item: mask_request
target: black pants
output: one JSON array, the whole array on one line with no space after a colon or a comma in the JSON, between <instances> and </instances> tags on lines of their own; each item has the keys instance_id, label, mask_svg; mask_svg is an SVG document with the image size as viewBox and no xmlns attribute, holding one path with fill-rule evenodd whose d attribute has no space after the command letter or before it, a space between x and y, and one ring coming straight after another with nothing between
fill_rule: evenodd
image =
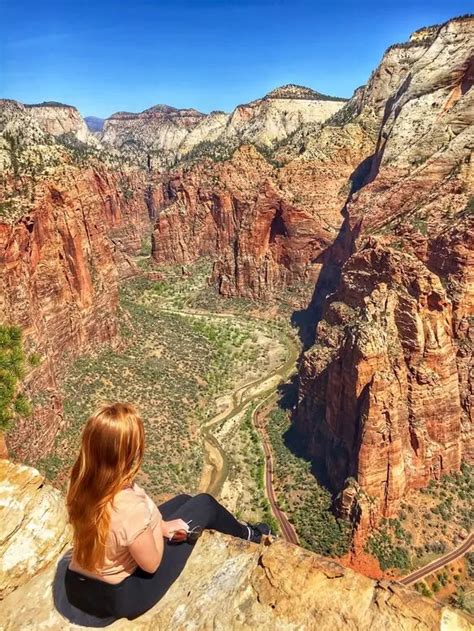
<instances>
[{"instance_id":1,"label":"black pants","mask_svg":"<svg viewBox=\"0 0 474 631\"><path fill-rule=\"evenodd\" d=\"M113 585L99 580L88 578L67 568L65 576L65 585L68 602L76 608L98 618L125 618L132 619L142 614L158 602L181 573L193 549L193 545L186 542L172 544L165 540L163 556L159 567L153 575L138 568L133 574L117 585ZM209 494L202 493L193 497L186 495L180 495L160 505L159 508L165 520L180 518L186 521L192 520L189 527L199 526L212 529L241 538L247 539L248 529L242 524L223 506Z\"/></svg>"}]
</instances>

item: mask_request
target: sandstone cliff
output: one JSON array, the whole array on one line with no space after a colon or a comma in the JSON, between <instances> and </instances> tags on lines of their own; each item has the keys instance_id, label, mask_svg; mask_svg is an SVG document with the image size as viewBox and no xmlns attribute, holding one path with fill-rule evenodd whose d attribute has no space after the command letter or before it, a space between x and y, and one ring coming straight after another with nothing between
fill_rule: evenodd
<instances>
[{"instance_id":1,"label":"sandstone cliff","mask_svg":"<svg viewBox=\"0 0 474 631\"><path fill-rule=\"evenodd\" d=\"M291 284L317 281L323 265L330 259L339 264L335 246L329 258L329 247L337 238L343 219L341 212L351 192L359 188L370 171L387 103L392 96L406 80L412 66L425 54L429 44L424 40L418 45L402 45L389 49L365 86L357 90L351 100L325 119L307 116L286 135L280 135L273 152L240 150L230 160L207 165L204 176L202 164L186 165L164 177L163 207L155 227L155 245L153 255L157 261L163 262L162 251L171 253L171 261L179 263L191 260L202 253L200 245L211 225L218 238L220 253L216 264L214 276L223 294L267 298ZM239 208L232 235L212 218L227 212L221 205L224 188L229 208ZM241 138L255 143L258 133L255 129L252 138L243 134ZM193 224L193 231L186 233L181 224ZM239 175L229 179L224 174L233 169ZM225 152L212 156L220 159L227 157ZM265 159L270 163L265 169L262 165ZM228 235L220 238L223 229Z\"/></svg>"},{"instance_id":2,"label":"sandstone cliff","mask_svg":"<svg viewBox=\"0 0 474 631\"><path fill-rule=\"evenodd\" d=\"M399 69L397 82L391 72L391 93L384 108L376 148L365 175L351 195L345 208L346 218L337 242L329 254L335 269L342 264L341 278L334 293L328 298L316 332L316 345L306 353L301 366L297 426L310 442L310 452L324 463L324 468L336 491L343 487L346 476L354 476L374 501L370 510L377 515L392 515L407 488L424 486L429 479L459 468L462 456L472 460L472 426L471 422L472 384L468 366L472 364L472 245L472 200L474 185L472 151L474 143L473 41L474 19L468 16L416 33L407 45L393 46L386 55L411 56L410 66ZM370 80L375 84L379 70Z\"/></svg>"},{"instance_id":3,"label":"sandstone cliff","mask_svg":"<svg viewBox=\"0 0 474 631\"><path fill-rule=\"evenodd\" d=\"M196 159L209 155L228 155L241 144L247 142L263 146L269 146L285 138L294 131L304 122L321 122L339 110L344 103L344 99L336 99L299 86L289 85L276 89L261 99L239 106L230 114L216 111L206 115L192 109L178 109L163 105L155 106L139 114L120 112L106 120L102 137L103 141L131 155L137 160L154 167L167 167L191 152Z\"/></svg>"},{"instance_id":4,"label":"sandstone cliff","mask_svg":"<svg viewBox=\"0 0 474 631\"><path fill-rule=\"evenodd\" d=\"M305 207L292 201L291 195L284 196L280 188L276 171L255 148L247 146L238 149L231 160L217 165L206 161L188 170L176 173L165 182L162 209L158 211L153 237L153 258L160 263L189 263L204 255L211 255L217 259L214 274L222 294L228 295L237 294L263 298L283 288L289 283L303 279L314 282L318 266L314 261L319 253L331 243L331 230ZM301 177L301 189L306 185Z\"/></svg>"},{"instance_id":5,"label":"sandstone cliff","mask_svg":"<svg viewBox=\"0 0 474 631\"><path fill-rule=\"evenodd\" d=\"M217 629L315 629L328 630L350 628L359 630L384 629L388 631L419 630L467 631L473 627L462 614L420 596L415 591L392 582L371 580L331 561L279 540L256 545L207 530L200 539L183 572L165 596L154 608L132 623L122 620L112 623L111 629ZM52 586L58 560L67 547L69 533L64 509L58 491L43 485L40 475L33 469L12 464L4 460L0 464L0 628L4 631L47 628L54 629L85 628L71 625L55 610ZM61 602L61 590L55 590L57 602Z\"/></svg>"},{"instance_id":6,"label":"sandstone cliff","mask_svg":"<svg viewBox=\"0 0 474 631\"><path fill-rule=\"evenodd\" d=\"M43 131L54 136L59 136L67 134L71 134L81 142L94 144L95 140L89 133L85 122L75 107L54 102L44 102L46 103L34 104L25 106L32 117L36 119Z\"/></svg>"},{"instance_id":7,"label":"sandstone cliff","mask_svg":"<svg viewBox=\"0 0 474 631\"><path fill-rule=\"evenodd\" d=\"M15 323L25 331L27 352L35 352L42 360L27 376L26 385L36 398L34 418L17 423L9 438L9 444L20 458L47 454L62 421L61 402L57 392L57 376L71 358L98 344L115 342L116 337L116 313L119 275L130 273L126 255L140 250L142 235L149 231L149 202L151 186L142 174L122 164L113 157L102 157L99 151L77 140L77 144L63 143L45 130L47 119L31 116L31 110L44 112L44 108L27 108L13 101L2 101L0 105L0 286L0 310L2 323Z\"/></svg>"}]
</instances>

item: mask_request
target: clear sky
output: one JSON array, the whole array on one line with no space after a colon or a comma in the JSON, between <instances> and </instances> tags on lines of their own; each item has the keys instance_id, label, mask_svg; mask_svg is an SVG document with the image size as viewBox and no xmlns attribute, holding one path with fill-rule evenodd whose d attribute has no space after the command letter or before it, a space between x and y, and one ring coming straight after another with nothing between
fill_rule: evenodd
<instances>
[{"instance_id":1,"label":"clear sky","mask_svg":"<svg viewBox=\"0 0 474 631\"><path fill-rule=\"evenodd\" d=\"M324 93L349 97L355 88L365 82L389 45L406 40L413 30L472 11L472 0L325 0L175 0L169 2L154 0L0 0L0 97L12 98L29 103L52 100L73 104L85 115L107 116L118 110L140 111L160 102L179 107L193 107L205 112L217 109L229 111L239 104L262 96L273 88L286 83L303 84Z\"/></svg>"}]
</instances>

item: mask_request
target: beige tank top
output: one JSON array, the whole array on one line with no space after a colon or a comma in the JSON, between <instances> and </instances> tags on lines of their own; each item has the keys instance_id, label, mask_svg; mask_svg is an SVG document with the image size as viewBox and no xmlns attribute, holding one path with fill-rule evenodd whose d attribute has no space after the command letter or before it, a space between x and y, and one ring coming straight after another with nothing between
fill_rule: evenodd
<instances>
[{"instance_id":1,"label":"beige tank top","mask_svg":"<svg viewBox=\"0 0 474 631\"><path fill-rule=\"evenodd\" d=\"M93 573L81 568L75 560L73 551L70 568L87 576L99 579L114 584L119 583L135 571L137 564L130 553L128 547L137 537L149 527L161 535L161 527L162 515L153 501L135 482L132 487L119 491L114 498L112 510L104 565L98 573Z\"/></svg>"}]
</instances>

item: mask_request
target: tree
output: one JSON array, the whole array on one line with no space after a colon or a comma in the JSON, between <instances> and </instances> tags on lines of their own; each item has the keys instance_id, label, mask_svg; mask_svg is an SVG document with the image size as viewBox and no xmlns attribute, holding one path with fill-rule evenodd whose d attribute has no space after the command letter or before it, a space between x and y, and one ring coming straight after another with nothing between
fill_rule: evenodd
<instances>
[{"instance_id":1,"label":"tree","mask_svg":"<svg viewBox=\"0 0 474 631\"><path fill-rule=\"evenodd\" d=\"M0 325L0 432L7 430L15 419L20 416L28 416L31 412L31 405L24 395L18 391L19 382L24 375L24 369L25 359L22 346L22 333L20 328L15 326Z\"/></svg>"}]
</instances>

